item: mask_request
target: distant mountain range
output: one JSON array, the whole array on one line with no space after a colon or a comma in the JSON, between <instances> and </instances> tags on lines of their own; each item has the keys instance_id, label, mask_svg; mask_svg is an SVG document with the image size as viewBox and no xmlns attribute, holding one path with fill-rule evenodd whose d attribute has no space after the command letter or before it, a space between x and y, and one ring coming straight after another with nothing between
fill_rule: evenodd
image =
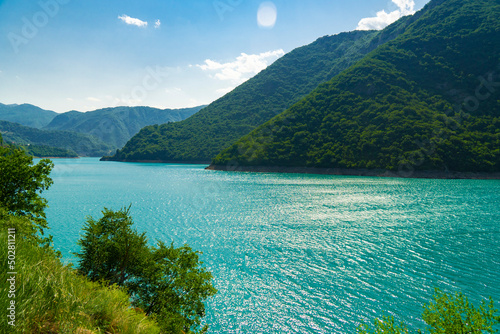
<instances>
[{"instance_id":1,"label":"distant mountain range","mask_svg":"<svg viewBox=\"0 0 500 334\"><path fill-rule=\"evenodd\" d=\"M26 126L40 129L47 125L58 115L56 112L42 109L36 106L28 104L14 104L6 105L0 103L0 120L2 120L21 124Z\"/></svg>"},{"instance_id":2,"label":"distant mountain range","mask_svg":"<svg viewBox=\"0 0 500 334\"><path fill-rule=\"evenodd\" d=\"M150 125L177 122L185 119L194 114L205 106L180 109L161 109L146 107L124 107L108 108L87 112L82 112L72 111L58 115L47 125L42 129L53 130L62 130L73 131L92 135L117 148L123 147L131 137L138 133L143 127Z\"/></svg>"},{"instance_id":3,"label":"distant mountain range","mask_svg":"<svg viewBox=\"0 0 500 334\"><path fill-rule=\"evenodd\" d=\"M199 111L204 106L180 109L161 109L146 107L124 107L108 108L85 112L72 111L60 114L28 104L15 105L8 105L0 104L0 129L6 142L13 142L24 145L30 144L35 145L43 145L71 150L80 155L102 156L113 152L122 146L143 127L149 125L180 121Z\"/></svg>"}]
</instances>

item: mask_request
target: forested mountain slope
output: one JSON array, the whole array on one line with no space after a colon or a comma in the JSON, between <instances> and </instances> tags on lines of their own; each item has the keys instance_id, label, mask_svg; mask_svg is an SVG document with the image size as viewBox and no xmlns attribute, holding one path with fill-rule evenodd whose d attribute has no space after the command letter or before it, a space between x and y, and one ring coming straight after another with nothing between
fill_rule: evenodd
<instances>
[{"instance_id":1,"label":"forested mountain slope","mask_svg":"<svg viewBox=\"0 0 500 334\"><path fill-rule=\"evenodd\" d=\"M209 162L223 149L229 146L239 138L283 111L301 99L320 84L329 80L353 64L381 44L396 37L411 22L412 18L405 18L381 32L377 31L358 31L323 37L308 45L295 49L278 60L254 77L188 119L178 123L146 127L130 140L111 160L131 161L157 160L155 161Z\"/></svg>"},{"instance_id":2,"label":"forested mountain slope","mask_svg":"<svg viewBox=\"0 0 500 334\"><path fill-rule=\"evenodd\" d=\"M36 155L40 153L40 146L48 146L52 148L58 148L68 150L74 152L80 156L101 156L105 154L109 154L114 148L91 135L67 131L44 130L28 127L15 123L4 121L0 121L0 132L5 143L12 143L21 146L34 145L38 146L37 150L29 153Z\"/></svg>"},{"instance_id":3,"label":"forested mountain slope","mask_svg":"<svg viewBox=\"0 0 500 334\"><path fill-rule=\"evenodd\" d=\"M14 104L6 105L0 103L0 120L8 121L35 128L41 128L45 126L51 122L53 118L58 115L56 112L42 109L36 106L28 104L20 104L22 105Z\"/></svg>"},{"instance_id":4,"label":"forested mountain slope","mask_svg":"<svg viewBox=\"0 0 500 334\"><path fill-rule=\"evenodd\" d=\"M400 36L376 49L362 60L328 82L320 86L305 98L240 140L215 158L213 168L224 169L228 166L289 166L332 168L360 168L396 170L430 170L488 172L500 172L500 19L500 2L496 0L432 0Z\"/></svg>"},{"instance_id":5,"label":"forested mountain slope","mask_svg":"<svg viewBox=\"0 0 500 334\"><path fill-rule=\"evenodd\" d=\"M72 111L58 115L43 129L52 130L63 130L89 134L101 139L115 148L120 148L124 146L126 142L142 128L149 125L180 121L185 119L202 109L204 106L180 109L162 109L147 107L122 107L108 108L85 112Z\"/></svg>"}]
</instances>

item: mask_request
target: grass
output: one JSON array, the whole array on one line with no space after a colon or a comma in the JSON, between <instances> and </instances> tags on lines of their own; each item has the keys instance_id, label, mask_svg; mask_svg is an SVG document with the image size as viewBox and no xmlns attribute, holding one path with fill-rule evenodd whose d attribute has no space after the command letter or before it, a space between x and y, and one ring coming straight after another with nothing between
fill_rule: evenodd
<instances>
[{"instance_id":1,"label":"grass","mask_svg":"<svg viewBox=\"0 0 500 334\"><path fill-rule=\"evenodd\" d=\"M7 228L13 221L0 220L0 255L2 266L0 273L0 307L1 311L0 333L78 333L82 334L99 333L160 333L160 329L153 318L146 316L142 310L131 308L128 294L122 289L116 286L108 287L98 283L92 282L80 275L70 266L64 266L52 250L39 247L35 242L22 238L22 233L17 231L15 245L15 255L16 289L15 296L16 316L15 327L9 326L6 311L10 304L8 274L8 243ZM15 220L20 232L24 229L19 225L22 220Z\"/></svg>"}]
</instances>

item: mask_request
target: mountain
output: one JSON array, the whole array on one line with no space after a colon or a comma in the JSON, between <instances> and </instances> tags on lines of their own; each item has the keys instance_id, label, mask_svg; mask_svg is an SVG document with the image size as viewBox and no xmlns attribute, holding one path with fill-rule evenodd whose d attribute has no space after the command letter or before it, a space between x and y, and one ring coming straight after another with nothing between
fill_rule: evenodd
<instances>
[{"instance_id":1,"label":"mountain","mask_svg":"<svg viewBox=\"0 0 500 334\"><path fill-rule=\"evenodd\" d=\"M50 123L43 128L46 130L63 130L89 134L100 139L115 148L120 148L124 146L126 142L142 128L149 125L181 121L187 118L202 109L204 106L181 109L161 109L146 107L121 107L100 109L95 111L83 112L72 111L57 115Z\"/></svg>"},{"instance_id":2,"label":"mountain","mask_svg":"<svg viewBox=\"0 0 500 334\"><path fill-rule=\"evenodd\" d=\"M110 153L113 149L111 146L90 135L66 131L50 131L27 127L19 124L5 121L0 121L0 132L5 143L12 143L21 146L35 145L38 146L48 146L52 148L58 148L68 150L76 153L81 156L101 156ZM36 151L30 152L36 154L41 153L41 148L37 146Z\"/></svg>"},{"instance_id":3,"label":"mountain","mask_svg":"<svg viewBox=\"0 0 500 334\"><path fill-rule=\"evenodd\" d=\"M21 147L26 151L26 153L33 156L37 158L77 158L78 156L74 151L65 149L52 147L44 145L35 145L29 144L31 145L26 145Z\"/></svg>"},{"instance_id":4,"label":"mountain","mask_svg":"<svg viewBox=\"0 0 500 334\"><path fill-rule=\"evenodd\" d=\"M172 124L145 127L135 136L114 156L103 160L133 161L150 160L172 162L210 162L220 151L233 143L241 137L285 110L309 93L320 84L331 79L380 45L398 36L413 19L409 16L382 32L376 31L358 31L323 37L308 45L296 49L277 60L266 69L186 120Z\"/></svg>"},{"instance_id":5,"label":"mountain","mask_svg":"<svg viewBox=\"0 0 500 334\"><path fill-rule=\"evenodd\" d=\"M3 120L16 123L35 128L41 128L47 125L51 122L53 118L57 116L57 112L42 109L36 106L28 104L20 104L22 105L14 104L6 105L0 103L0 120Z\"/></svg>"},{"instance_id":6,"label":"mountain","mask_svg":"<svg viewBox=\"0 0 500 334\"><path fill-rule=\"evenodd\" d=\"M500 4L498 0L432 0L405 29L397 38L382 45L355 64L328 82L321 85L302 100L223 151L214 159L212 169L222 169L251 166L265 166L380 169L394 171L432 170L466 172L500 172L500 37Z\"/></svg>"}]
</instances>

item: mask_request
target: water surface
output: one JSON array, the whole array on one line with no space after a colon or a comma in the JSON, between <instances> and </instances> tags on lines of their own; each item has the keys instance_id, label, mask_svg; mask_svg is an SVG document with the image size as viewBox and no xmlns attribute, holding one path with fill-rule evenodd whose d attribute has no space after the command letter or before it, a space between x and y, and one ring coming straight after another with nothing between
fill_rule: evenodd
<instances>
[{"instance_id":1,"label":"water surface","mask_svg":"<svg viewBox=\"0 0 500 334\"><path fill-rule=\"evenodd\" d=\"M129 204L138 230L146 232L151 241L161 240L179 245L187 243L195 249L203 251L202 260L212 273L219 293L209 302L206 320L211 326L210 333L352 333L361 321L370 320L386 311L414 327L421 327L422 304L430 300L435 286L449 292L462 291L474 302L491 295L500 306L500 180L437 180L286 174L233 173L205 170L203 165L145 164L102 162L92 158L77 159L57 159L52 174L54 185L44 195L49 201L48 218L56 248L62 251L65 261L74 261L71 253L78 250L76 244L87 214L98 218L103 207L118 209Z\"/></svg>"}]
</instances>

